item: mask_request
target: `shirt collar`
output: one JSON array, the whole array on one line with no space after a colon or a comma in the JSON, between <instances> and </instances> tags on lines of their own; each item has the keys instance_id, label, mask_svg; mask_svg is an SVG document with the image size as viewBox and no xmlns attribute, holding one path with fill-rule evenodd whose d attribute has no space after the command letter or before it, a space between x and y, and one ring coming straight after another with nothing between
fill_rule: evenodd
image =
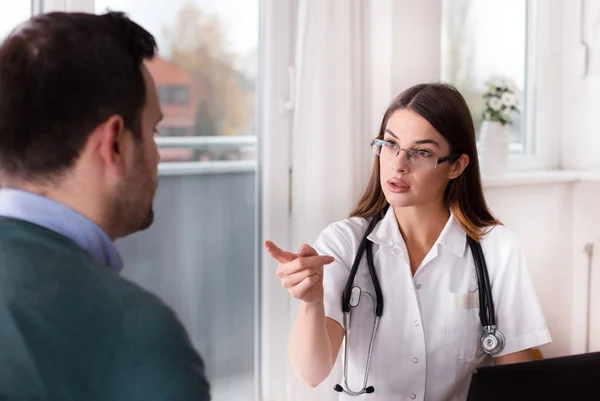
<instances>
[{"instance_id":1,"label":"shirt collar","mask_svg":"<svg viewBox=\"0 0 600 401\"><path fill-rule=\"evenodd\" d=\"M114 244L105 232L96 224L85 216L66 206L43 196L21 190L5 188L0 190L0 216L18 219L38 225L61 234L72 241L88 253L99 262L118 272L123 268L123 262Z\"/></svg>"},{"instance_id":2,"label":"shirt collar","mask_svg":"<svg viewBox=\"0 0 600 401\"><path fill-rule=\"evenodd\" d=\"M438 243L446 248L457 256L462 257L465 253L467 242L466 234L456 219L451 210L449 219L441 233L438 239Z\"/></svg>"},{"instance_id":3,"label":"shirt collar","mask_svg":"<svg viewBox=\"0 0 600 401\"><path fill-rule=\"evenodd\" d=\"M405 253L407 253L405 242L400 232L393 208L390 205L384 217L375 227L368 237L369 240L378 245L385 246L399 247ZM443 246L456 255L460 257L464 255L466 247L466 234L455 218L450 209L450 216L446 224L435 243L434 247L439 244Z\"/></svg>"}]
</instances>

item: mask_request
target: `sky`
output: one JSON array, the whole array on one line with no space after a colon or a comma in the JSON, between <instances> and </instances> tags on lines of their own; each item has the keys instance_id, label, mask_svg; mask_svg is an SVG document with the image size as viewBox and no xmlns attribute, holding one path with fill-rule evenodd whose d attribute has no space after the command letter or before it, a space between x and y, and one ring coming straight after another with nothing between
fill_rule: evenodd
<instances>
[{"instance_id":1,"label":"sky","mask_svg":"<svg viewBox=\"0 0 600 401\"><path fill-rule=\"evenodd\" d=\"M14 27L28 18L31 13L31 2L28 0L15 0L11 1L7 0L0 0L0 4L2 9L0 13L0 38L3 39Z\"/></svg>"},{"instance_id":2,"label":"sky","mask_svg":"<svg viewBox=\"0 0 600 401\"><path fill-rule=\"evenodd\" d=\"M162 35L164 26L171 26L175 23L177 14L184 4L191 2L195 4L201 9L220 17L228 37L231 51L237 54L246 54L258 46L259 18L259 0L95 0L95 11L99 13L108 9L126 12L130 17L155 35L159 43L159 49L169 52L163 45L164 39Z\"/></svg>"},{"instance_id":3,"label":"sky","mask_svg":"<svg viewBox=\"0 0 600 401\"><path fill-rule=\"evenodd\" d=\"M526 8L524 0L479 0L473 4L473 23L473 36L476 48L476 71L480 73L479 80L485 80L488 74L503 74L515 80L518 86L522 88L525 76Z\"/></svg>"},{"instance_id":4,"label":"sky","mask_svg":"<svg viewBox=\"0 0 600 401\"><path fill-rule=\"evenodd\" d=\"M156 36L160 46L163 41L162 35L164 26L171 26L175 23L177 14L181 7L188 2L194 3L201 9L220 17L228 36L231 51L238 54L246 54L258 46L259 18L259 0L95 0L95 6L96 12L100 13L109 8L113 10L126 12L129 16ZM6 36L16 25L29 17L31 10L31 0L0 0L1 9L0 16L0 38Z\"/></svg>"},{"instance_id":5,"label":"sky","mask_svg":"<svg viewBox=\"0 0 600 401\"><path fill-rule=\"evenodd\" d=\"M466 45L474 54L473 78L480 87L491 75L500 74L513 79L518 86L522 88L525 80L526 42L526 2L522 0L470 0L470 12L468 21L464 21L467 27L469 35ZM445 0L445 7L451 7L453 0Z\"/></svg>"}]
</instances>

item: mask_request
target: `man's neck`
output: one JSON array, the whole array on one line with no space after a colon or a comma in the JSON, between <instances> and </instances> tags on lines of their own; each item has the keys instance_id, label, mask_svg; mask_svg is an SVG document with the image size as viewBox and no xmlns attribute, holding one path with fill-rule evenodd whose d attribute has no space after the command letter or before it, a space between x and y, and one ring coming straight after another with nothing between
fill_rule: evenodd
<instances>
[{"instance_id":1,"label":"man's neck","mask_svg":"<svg viewBox=\"0 0 600 401\"><path fill-rule=\"evenodd\" d=\"M59 185L53 183L44 185L36 183L12 180L14 181L3 182L3 188L11 188L36 194L42 196L59 203L77 212L90 220L100 227L108 236L113 242L117 237L113 229L111 231L111 224L106 223L111 220L106 217L106 213L92 197L87 196L85 186L69 185L62 183Z\"/></svg>"}]
</instances>

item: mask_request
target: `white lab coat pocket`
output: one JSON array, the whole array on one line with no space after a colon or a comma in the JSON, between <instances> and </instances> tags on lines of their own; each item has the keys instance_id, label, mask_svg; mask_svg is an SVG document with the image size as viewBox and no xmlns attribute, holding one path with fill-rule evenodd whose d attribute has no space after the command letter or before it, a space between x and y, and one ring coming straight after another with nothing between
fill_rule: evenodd
<instances>
[{"instance_id":1,"label":"white lab coat pocket","mask_svg":"<svg viewBox=\"0 0 600 401\"><path fill-rule=\"evenodd\" d=\"M479 314L479 295L477 291L472 293L451 293L449 301L451 303L450 312L447 318L447 344L448 352L452 353L456 358L468 360L479 357L483 352L480 346L480 339L482 331Z\"/></svg>"}]
</instances>

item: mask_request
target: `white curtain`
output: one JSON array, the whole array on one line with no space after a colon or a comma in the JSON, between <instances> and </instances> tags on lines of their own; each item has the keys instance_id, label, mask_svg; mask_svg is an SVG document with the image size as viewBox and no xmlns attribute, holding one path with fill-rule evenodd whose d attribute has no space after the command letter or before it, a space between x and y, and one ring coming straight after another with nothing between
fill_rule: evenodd
<instances>
[{"instance_id":1,"label":"white curtain","mask_svg":"<svg viewBox=\"0 0 600 401\"><path fill-rule=\"evenodd\" d=\"M326 224L344 217L350 212L366 182L372 158L369 148L369 140L377 134L364 126L368 107L364 87L363 55L362 0L299 0L295 62L296 70L296 88L292 152L293 176L292 180L293 240L297 243L313 241Z\"/></svg>"},{"instance_id":2,"label":"white curtain","mask_svg":"<svg viewBox=\"0 0 600 401\"><path fill-rule=\"evenodd\" d=\"M292 246L297 247L303 243L312 244L322 229L330 223L348 216L368 178L371 159L368 140L376 135L368 129L365 118L369 105L365 97L365 53L363 47L364 0L298 0L298 11L295 61L296 83L292 154ZM327 381L315 389L310 389L300 383L290 370L288 377L288 399L292 401L326 401L338 399L338 393L333 391L333 385L340 381L341 371L339 362ZM297 303L292 302L290 310L290 331L296 316Z\"/></svg>"}]
</instances>

